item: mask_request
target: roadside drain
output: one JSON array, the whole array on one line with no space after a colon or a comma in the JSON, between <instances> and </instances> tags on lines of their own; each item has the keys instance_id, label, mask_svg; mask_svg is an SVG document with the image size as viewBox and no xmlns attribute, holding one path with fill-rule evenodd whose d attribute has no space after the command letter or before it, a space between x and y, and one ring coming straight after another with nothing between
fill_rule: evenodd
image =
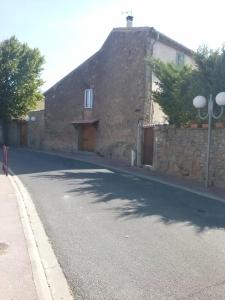
<instances>
[{"instance_id":1,"label":"roadside drain","mask_svg":"<svg viewBox=\"0 0 225 300\"><path fill-rule=\"evenodd\" d=\"M7 249L8 249L9 246L8 245L4 243L0 243L0 255L4 255L5 254Z\"/></svg>"}]
</instances>

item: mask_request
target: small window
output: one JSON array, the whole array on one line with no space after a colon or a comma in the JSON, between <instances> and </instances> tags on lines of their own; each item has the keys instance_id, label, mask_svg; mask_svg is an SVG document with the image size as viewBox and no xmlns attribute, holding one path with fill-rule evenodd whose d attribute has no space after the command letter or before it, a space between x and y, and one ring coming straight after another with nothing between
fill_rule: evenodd
<instances>
[{"instance_id":1,"label":"small window","mask_svg":"<svg viewBox=\"0 0 225 300\"><path fill-rule=\"evenodd\" d=\"M84 108L92 108L93 106L93 89L85 89L84 98Z\"/></svg>"},{"instance_id":2,"label":"small window","mask_svg":"<svg viewBox=\"0 0 225 300\"><path fill-rule=\"evenodd\" d=\"M178 52L176 54L176 64L179 66L184 66L184 62L185 58L184 53Z\"/></svg>"}]
</instances>

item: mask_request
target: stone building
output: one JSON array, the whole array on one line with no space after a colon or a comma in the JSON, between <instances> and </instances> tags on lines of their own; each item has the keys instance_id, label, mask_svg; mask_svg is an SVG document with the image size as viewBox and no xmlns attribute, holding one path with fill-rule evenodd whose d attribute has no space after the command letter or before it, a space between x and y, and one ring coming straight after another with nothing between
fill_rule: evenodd
<instances>
[{"instance_id":1,"label":"stone building","mask_svg":"<svg viewBox=\"0 0 225 300\"><path fill-rule=\"evenodd\" d=\"M192 51L166 36L160 33L152 27L132 27L130 22L129 27L113 29L104 43L100 50L48 90L45 94L45 137L43 143L44 148L51 150L74 151L81 150L92 151L110 157L125 160L130 160L131 149L137 149L142 144L138 145L138 127L144 124L166 122L160 107L151 100L151 92L154 87L154 77L146 61L147 57L152 57L181 64L187 63L193 64Z\"/></svg>"}]
</instances>

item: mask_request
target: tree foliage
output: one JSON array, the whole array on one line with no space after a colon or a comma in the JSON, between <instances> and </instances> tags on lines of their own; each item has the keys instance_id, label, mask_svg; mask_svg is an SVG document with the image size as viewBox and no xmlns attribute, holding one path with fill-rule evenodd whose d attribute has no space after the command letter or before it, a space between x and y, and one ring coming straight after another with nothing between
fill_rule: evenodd
<instances>
[{"instance_id":1,"label":"tree foliage","mask_svg":"<svg viewBox=\"0 0 225 300\"><path fill-rule=\"evenodd\" d=\"M153 91L153 98L161 107L163 111L167 116L170 124L181 125L197 119L196 109L194 109L192 102L194 97L200 94L208 98L211 93L214 97L217 93L225 90L225 50L223 46L220 50L213 51L204 46L198 49L198 50L194 57L196 64L195 66L185 65L182 67L172 63L164 63L159 60L150 60L149 63L151 66L154 73L158 79L156 83L157 87L157 91Z\"/></svg>"},{"instance_id":2,"label":"tree foliage","mask_svg":"<svg viewBox=\"0 0 225 300\"><path fill-rule=\"evenodd\" d=\"M225 48L224 46L217 50L216 51L209 49L205 46L199 48L195 56L195 59L197 68L196 73L198 77L199 83L199 89L203 92L206 97L210 94L214 96L225 89Z\"/></svg>"},{"instance_id":3,"label":"tree foliage","mask_svg":"<svg viewBox=\"0 0 225 300\"><path fill-rule=\"evenodd\" d=\"M43 96L39 89L43 83L41 76L42 66L44 62L44 59L39 50L29 48L27 44L19 42L14 36L0 43L0 119L7 120L14 118L18 118L26 115L28 112L36 107L37 102L43 99Z\"/></svg>"},{"instance_id":4,"label":"tree foliage","mask_svg":"<svg viewBox=\"0 0 225 300\"><path fill-rule=\"evenodd\" d=\"M171 63L164 63L158 60L154 60L152 64L154 74L155 74L158 79L156 83L157 87L156 91L153 91L153 98L161 107L163 111L166 115L170 124L174 124L179 125L188 121L192 116L194 112L193 111L189 104L190 90L190 81L192 81L192 71L191 67L187 66L180 68L176 65Z\"/></svg>"}]
</instances>

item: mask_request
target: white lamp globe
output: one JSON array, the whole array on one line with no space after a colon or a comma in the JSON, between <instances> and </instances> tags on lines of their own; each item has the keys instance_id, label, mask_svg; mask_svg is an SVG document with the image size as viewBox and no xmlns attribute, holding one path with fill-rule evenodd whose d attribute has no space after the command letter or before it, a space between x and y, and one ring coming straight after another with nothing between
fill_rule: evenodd
<instances>
[{"instance_id":1,"label":"white lamp globe","mask_svg":"<svg viewBox=\"0 0 225 300\"><path fill-rule=\"evenodd\" d=\"M220 106L224 106L225 104L225 92L222 92L218 93L215 99L216 103Z\"/></svg>"},{"instance_id":2,"label":"white lamp globe","mask_svg":"<svg viewBox=\"0 0 225 300\"><path fill-rule=\"evenodd\" d=\"M195 108L199 109L205 107L205 106L207 102L206 98L203 96L199 96L201 95L197 96L193 99L193 104Z\"/></svg>"},{"instance_id":3,"label":"white lamp globe","mask_svg":"<svg viewBox=\"0 0 225 300\"><path fill-rule=\"evenodd\" d=\"M32 122L36 121L36 117L34 116L32 116L31 119L31 121L34 121Z\"/></svg>"},{"instance_id":4,"label":"white lamp globe","mask_svg":"<svg viewBox=\"0 0 225 300\"><path fill-rule=\"evenodd\" d=\"M25 118L25 122L26 120L28 122L30 119L31 118L27 115Z\"/></svg>"}]
</instances>

